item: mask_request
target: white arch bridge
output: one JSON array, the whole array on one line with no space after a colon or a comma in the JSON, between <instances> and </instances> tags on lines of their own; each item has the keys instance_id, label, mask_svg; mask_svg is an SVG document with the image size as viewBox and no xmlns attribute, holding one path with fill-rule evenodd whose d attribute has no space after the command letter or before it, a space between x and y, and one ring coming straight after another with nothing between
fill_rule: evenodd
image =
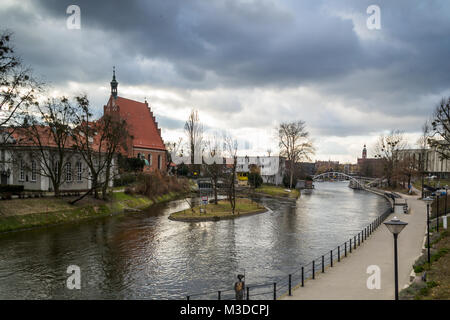
<instances>
[{"instance_id":1,"label":"white arch bridge","mask_svg":"<svg viewBox=\"0 0 450 320\"><path fill-rule=\"evenodd\" d=\"M369 178L367 177L351 176L342 172L338 172L332 171L334 172L326 172L312 177L313 181L324 180L350 180L349 187L356 189L364 189L368 187L372 186L381 182L381 179Z\"/></svg>"}]
</instances>

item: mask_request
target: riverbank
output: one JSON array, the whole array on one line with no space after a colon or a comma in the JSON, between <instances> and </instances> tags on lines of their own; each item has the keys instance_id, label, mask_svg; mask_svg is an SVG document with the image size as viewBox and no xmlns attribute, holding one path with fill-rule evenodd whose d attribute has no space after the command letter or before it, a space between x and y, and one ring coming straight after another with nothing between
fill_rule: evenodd
<instances>
[{"instance_id":1,"label":"riverbank","mask_svg":"<svg viewBox=\"0 0 450 320\"><path fill-rule=\"evenodd\" d=\"M415 278L411 285L400 292L399 296L401 300L446 300L450 299L450 234L448 230L444 230L441 223L440 232L437 232L435 227L431 228L430 241L431 245L430 256L431 264L428 263L426 241L423 250L423 254L418 258L413 267L415 275Z\"/></svg>"},{"instance_id":2,"label":"riverbank","mask_svg":"<svg viewBox=\"0 0 450 320\"><path fill-rule=\"evenodd\" d=\"M275 198L280 199L297 200L300 196L299 190L295 189L290 190L286 188L278 186L272 185L268 185L264 184L259 187L255 189L251 188L247 188L239 190L242 193L248 196L254 195Z\"/></svg>"},{"instance_id":3,"label":"riverbank","mask_svg":"<svg viewBox=\"0 0 450 320\"><path fill-rule=\"evenodd\" d=\"M231 206L228 200L220 200L217 205L212 203L205 205L201 205L181 211L173 213L168 218L175 221L191 222L212 221L216 221L224 219L232 219L259 213L263 213L267 211L265 207L247 198L237 198L236 201L235 213L233 214L231 210Z\"/></svg>"},{"instance_id":4,"label":"riverbank","mask_svg":"<svg viewBox=\"0 0 450 320\"><path fill-rule=\"evenodd\" d=\"M57 225L66 223L70 223L129 212L137 212L150 206L155 204L174 200L179 198L185 196L185 193L168 193L154 199L139 195L130 195L123 192L113 192L110 201L105 201L87 198L74 205L68 204L69 198L38 198L6 200L0 201L0 233L14 231Z\"/></svg>"}]
</instances>

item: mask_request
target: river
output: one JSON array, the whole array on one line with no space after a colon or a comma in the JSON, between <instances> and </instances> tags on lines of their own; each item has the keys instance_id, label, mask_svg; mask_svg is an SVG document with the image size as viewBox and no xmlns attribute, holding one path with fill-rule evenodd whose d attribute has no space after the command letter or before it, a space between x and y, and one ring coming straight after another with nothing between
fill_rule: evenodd
<instances>
[{"instance_id":1,"label":"river","mask_svg":"<svg viewBox=\"0 0 450 320\"><path fill-rule=\"evenodd\" d=\"M0 234L0 299L184 299L187 294L225 289L232 289L237 273L246 273L246 284L272 282L347 240L381 214L389 207L384 198L368 192L348 188L348 182L319 182L311 195L302 195L296 206L291 202L264 198L260 200L272 211L261 214L237 219L214 222L190 223L172 221L167 218L169 214L187 207L187 203L182 200L151 207L143 213L122 215L52 227L4 234ZM81 290L70 290L66 288L67 268L72 264L81 268Z\"/></svg>"}]
</instances>

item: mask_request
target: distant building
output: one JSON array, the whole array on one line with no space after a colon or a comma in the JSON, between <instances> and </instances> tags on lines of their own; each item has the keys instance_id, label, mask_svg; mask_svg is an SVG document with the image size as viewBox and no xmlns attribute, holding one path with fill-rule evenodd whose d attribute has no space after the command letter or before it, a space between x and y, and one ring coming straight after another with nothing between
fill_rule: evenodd
<instances>
[{"instance_id":1,"label":"distant building","mask_svg":"<svg viewBox=\"0 0 450 320\"><path fill-rule=\"evenodd\" d=\"M425 150L419 149L407 149L399 151L399 159L407 159L411 161L411 166L419 170L421 167L421 163L423 160L423 165L424 171L427 175L436 176L439 178L446 179L450 178L450 160L442 158L435 148L429 148Z\"/></svg>"},{"instance_id":2,"label":"distant building","mask_svg":"<svg viewBox=\"0 0 450 320\"><path fill-rule=\"evenodd\" d=\"M358 170L360 175L368 177L382 177L384 173L384 169L383 160L378 158L367 158L367 149L365 144L362 151L362 157L357 159Z\"/></svg>"},{"instance_id":3,"label":"distant building","mask_svg":"<svg viewBox=\"0 0 450 320\"><path fill-rule=\"evenodd\" d=\"M238 156L237 161L236 170L239 176L244 176L250 172L250 165L256 165L260 169L260 173L264 183L266 183L278 185L282 184L282 181L285 170L285 162L283 157L277 156Z\"/></svg>"}]
</instances>

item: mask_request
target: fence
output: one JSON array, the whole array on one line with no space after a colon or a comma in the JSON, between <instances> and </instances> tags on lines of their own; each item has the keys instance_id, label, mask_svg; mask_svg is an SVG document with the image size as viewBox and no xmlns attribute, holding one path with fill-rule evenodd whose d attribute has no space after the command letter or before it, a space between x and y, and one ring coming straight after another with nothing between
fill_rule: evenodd
<instances>
[{"instance_id":1,"label":"fence","mask_svg":"<svg viewBox=\"0 0 450 320\"><path fill-rule=\"evenodd\" d=\"M361 245L382 223L392 212L392 208L388 208L383 214L378 217L371 223L347 241L297 269L285 276L280 278L276 278L272 281L261 284L246 284L245 299L271 299L275 300L282 295L286 294L291 295L294 288L300 287L304 287L306 280L315 279L317 274L326 272L326 267L331 267L340 262L342 258L346 257ZM198 293L185 296L187 300L200 299L204 300L208 299L225 300L231 300L235 299L235 291L231 289L220 290Z\"/></svg>"}]
</instances>

